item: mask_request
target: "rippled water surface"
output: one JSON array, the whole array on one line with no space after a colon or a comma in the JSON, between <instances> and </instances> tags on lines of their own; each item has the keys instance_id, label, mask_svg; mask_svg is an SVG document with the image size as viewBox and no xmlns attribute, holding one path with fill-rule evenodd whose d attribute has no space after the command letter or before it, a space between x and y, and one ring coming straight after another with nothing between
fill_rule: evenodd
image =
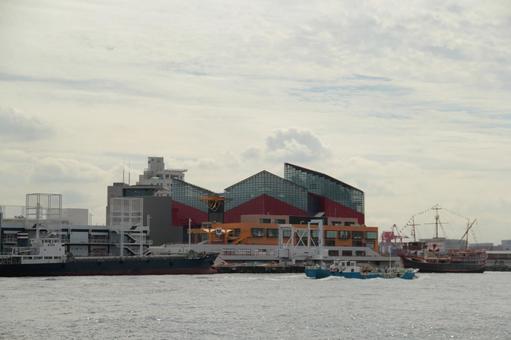
<instances>
[{"instance_id":1,"label":"rippled water surface","mask_svg":"<svg viewBox=\"0 0 511 340\"><path fill-rule=\"evenodd\" d=\"M251 339L275 338L290 339L381 339L396 338L427 339L511 339L511 273L490 272L483 274L421 274L419 279L411 281L397 279L355 280L332 278L314 281L299 274L223 274L199 276L68 277L56 278L0 278L0 338L61 339L75 338L124 339L128 338L161 339L219 339L228 338Z\"/></svg>"}]
</instances>

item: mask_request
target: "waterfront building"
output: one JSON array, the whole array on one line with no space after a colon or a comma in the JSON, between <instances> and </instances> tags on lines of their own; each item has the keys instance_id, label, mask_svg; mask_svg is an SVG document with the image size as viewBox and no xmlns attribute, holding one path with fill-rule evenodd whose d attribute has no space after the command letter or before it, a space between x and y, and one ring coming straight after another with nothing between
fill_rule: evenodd
<instances>
[{"instance_id":1,"label":"waterfront building","mask_svg":"<svg viewBox=\"0 0 511 340\"><path fill-rule=\"evenodd\" d=\"M151 233L155 245L187 241L188 228L199 229L206 223L241 223L249 216L267 216L259 219L271 220L272 216L280 216L279 222L285 221L291 224L302 224L318 216L324 220L325 225L344 226L364 226L364 194L362 190L325 174L288 163L284 163L284 177L263 170L228 187L219 193L184 181L184 171L182 178L164 172L163 157L149 157L149 167L135 186L124 183L115 183L107 189L107 226L110 222L110 199L117 197L140 197L144 199L144 207L143 216L156 214L162 217L157 225L155 220L150 223ZM164 204L160 204L150 214L146 209L146 200L157 202L164 200L165 195L160 194L168 185L161 181L149 181L156 173L160 179L167 180L167 174L172 184L169 201ZM153 232L156 228L162 231L161 233ZM164 237L166 231L168 237Z\"/></svg>"},{"instance_id":2,"label":"waterfront building","mask_svg":"<svg viewBox=\"0 0 511 340\"><path fill-rule=\"evenodd\" d=\"M307 189L308 195L308 211L311 215L320 212L324 212L327 216L336 217L350 217L356 219L359 224L364 224L364 195L363 191L332 177L322 173L295 165L289 163L285 163L284 168L284 178Z\"/></svg>"},{"instance_id":3,"label":"waterfront building","mask_svg":"<svg viewBox=\"0 0 511 340\"><path fill-rule=\"evenodd\" d=\"M300 224L318 215L325 219L325 224L362 226L365 222L364 211L364 192L358 189L324 174L288 163L284 167L284 178L264 170L253 175L226 188L223 193L216 194L206 189L187 191L186 201L179 197L180 203L188 206L191 210L174 211L173 221L187 222L187 214L197 216L192 219L195 225L203 221L231 223L241 222L245 215L281 215L290 223ZM206 208L205 201L208 208L207 220L205 214Z\"/></svg>"},{"instance_id":4,"label":"waterfront building","mask_svg":"<svg viewBox=\"0 0 511 340\"><path fill-rule=\"evenodd\" d=\"M138 255L152 245L147 225L141 219L140 209L130 209L128 215L123 212L124 201L114 202L114 227L108 227L104 225L91 225L87 209L76 209L62 208L62 195L58 194L35 193L26 195L26 206L0 206L0 254L10 254L13 248L20 247L26 247L30 244L29 240L39 237L43 238L51 234L60 236L67 253L75 257L88 256L105 256L112 255L117 256L121 254L121 248L123 256ZM125 199L132 202L131 208L142 205L141 198Z\"/></svg>"},{"instance_id":5,"label":"waterfront building","mask_svg":"<svg viewBox=\"0 0 511 340\"><path fill-rule=\"evenodd\" d=\"M305 223L295 224L289 224L289 216L262 215L257 222L252 215L240 222L234 223L223 223L204 224L202 228L193 230L192 243L198 243L236 245L264 245L277 246L280 242L297 244L304 242L303 246L319 245L320 231L314 221L309 232L308 223L319 219L312 218ZM365 247L378 253L378 227L330 225L325 225L321 228L323 233L322 245L326 247L333 247L332 251L337 251L337 256L365 256ZM283 227L287 227L282 236L283 240L279 240L279 229ZM294 240L290 240L291 236L291 228L296 231ZM310 231L310 241L308 236ZM353 246L356 250L351 249Z\"/></svg>"}]
</instances>

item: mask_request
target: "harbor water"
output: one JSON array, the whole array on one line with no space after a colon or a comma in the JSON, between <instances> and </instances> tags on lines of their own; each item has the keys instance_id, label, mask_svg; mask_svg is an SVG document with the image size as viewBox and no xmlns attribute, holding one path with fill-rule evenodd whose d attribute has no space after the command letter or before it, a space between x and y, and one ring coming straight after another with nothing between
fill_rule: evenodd
<instances>
[{"instance_id":1,"label":"harbor water","mask_svg":"<svg viewBox=\"0 0 511 340\"><path fill-rule=\"evenodd\" d=\"M129 276L33 278L0 278L0 339L278 339L511 339L511 273L489 272L483 274L421 274L418 279L411 281L396 279L353 280L338 278L319 280L308 279L302 274L231 274L176 276Z\"/></svg>"}]
</instances>

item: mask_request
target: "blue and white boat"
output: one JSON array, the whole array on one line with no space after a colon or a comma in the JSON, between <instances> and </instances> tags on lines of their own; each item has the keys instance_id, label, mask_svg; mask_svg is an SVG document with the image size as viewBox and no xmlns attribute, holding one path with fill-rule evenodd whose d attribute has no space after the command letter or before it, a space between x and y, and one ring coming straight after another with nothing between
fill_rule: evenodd
<instances>
[{"instance_id":1,"label":"blue and white boat","mask_svg":"<svg viewBox=\"0 0 511 340\"><path fill-rule=\"evenodd\" d=\"M365 279L382 278L386 279L393 278L398 278L410 280L416 278L417 269L390 268L390 267L382 271L376 270L372 267L368 265L363 265L361 266L357 265L356 261L339 261L334 263L328 268L320 266L306 267L305 272L306 276L313 279L319 279L332 276L337 277L341 277L351 279Z\"/></svg>"}]
</instances>

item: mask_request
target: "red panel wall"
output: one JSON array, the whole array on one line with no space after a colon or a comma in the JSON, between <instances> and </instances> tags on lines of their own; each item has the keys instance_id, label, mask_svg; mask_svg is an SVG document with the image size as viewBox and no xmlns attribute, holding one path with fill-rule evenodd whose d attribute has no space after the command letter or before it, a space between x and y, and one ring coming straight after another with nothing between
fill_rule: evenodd
<instances>
[{"instance_id":1,"label":"red panel wall","mask_svg":"<svg viewBox=\"0 0 511 340\"><path fill-rule=\"evenodd\" d=\"M340 204L325 197L322 197L322 201L324 210L326 216L331 217L343 217L356 218L359 224L363 225L365 222L365 218L364 214L362 214L350 208Z\"/></svg>"},{"instance_id":2,"label":"red panel wall","mask_svg":"<svg viewBox=\"0 0 511 340\"><path fill-rule=\"evenodd\" d=\"M232 209L224 213L224 222L229 223L240 222L241 215L258 214L281 215L307 216L308 214L304 211L284 202L267 195L263 194Z\"/></svg>"},{"instance_id":3,"label":"red panel wall","mask_svg":"<svg viewBox=\"0 0 511 340\"><path fill-rule=\"evenodd\" d=\"M172 200L172 226L188 226L188 219L191 218L192 220L192 225L198 225L203 222L208 221L208 214L197 209L181 203Z\"/></svg>"}]
</instances>

